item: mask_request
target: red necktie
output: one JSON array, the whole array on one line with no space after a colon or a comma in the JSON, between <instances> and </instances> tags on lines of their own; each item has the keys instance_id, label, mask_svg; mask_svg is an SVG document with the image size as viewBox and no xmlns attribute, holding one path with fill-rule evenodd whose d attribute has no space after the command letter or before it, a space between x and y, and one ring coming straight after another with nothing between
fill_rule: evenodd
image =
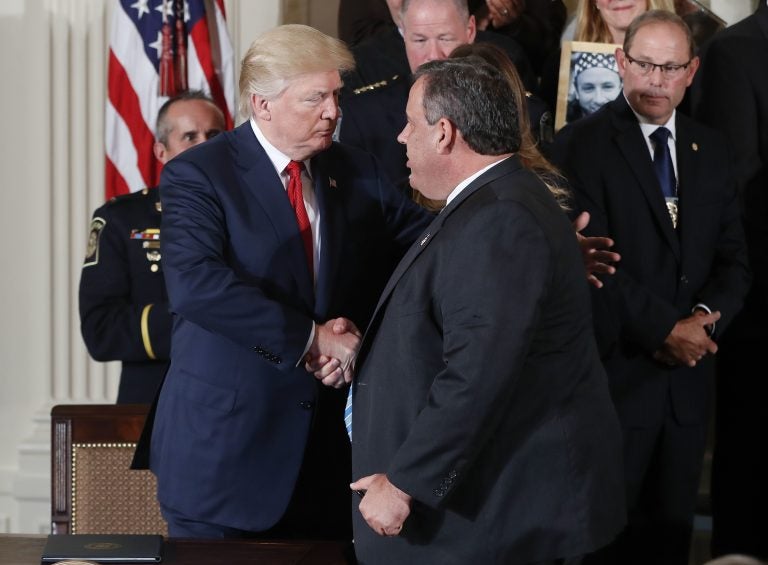
<instances>
[{"instance_id":1,"label":"red necktie","mask_svg":"<svg viewBox=\"0 0 768 565\"><path fill-rule=\"evenodd\" d=\"M290 161L286 168L289 178L287 192L290 203L295 213L299 229L303 242L308 265L310 271L314 276L313 261L313 238L310 223L304 203L302 185L301 173L304 168L303 162Z\"/></svg>"}]
</instances>

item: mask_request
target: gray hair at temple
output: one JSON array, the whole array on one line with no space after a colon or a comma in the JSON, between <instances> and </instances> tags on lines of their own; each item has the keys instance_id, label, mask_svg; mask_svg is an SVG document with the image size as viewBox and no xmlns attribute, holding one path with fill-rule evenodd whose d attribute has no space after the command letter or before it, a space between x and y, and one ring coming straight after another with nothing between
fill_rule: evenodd
<instances>
[{"instance_id":1,"label":"gray hair at temple","mask_svg":"<svg viewBox=\"0 0 768 565\"><path fill-rule=\"evenodd\" d=\"M241 115L245 118L251 118L251 98L253 94L269 99L279 96L287 86L291 79L303 74L336 70L342 73L353 70L355 65L353 56L344 43L311 27L298 24L289 24L276 27L260 35L250 46L241 63L241 72L239 84L240 96L239 106Z\"/></svg>"},{"instance_id":2,"label":"gray hair at temple","mask_svg":"<svg viewBox=\"0 0 768 565\"><path fill-rule=\"evenodd\" d=\"M640 29L648 25L662 23L667 23L679 27L685 35L687 40L689 52L689 58L693 58L695 54L695 43L692 32L689 27L681 17L674 13L666 10L649 10L636 17L629 25L626 32L622 48L625 53L628 53L630 49L635 36Z\"/></svg>"},{"instance_id":3,"label":"gray hair at temple","mask_svg":"<svg viewBox=\"0 0 768 565\"><path fill-rule=\"evenodd\" d=\"M155 136L157 141L167 147L168 143L168 137L172 130L173 126L167 121L166 117L169 110L174 104L181 101L198 100L204 101L209 103L217 110L220 115L222 124L226 122L222 111L209 95L200 90L189 90L176 95L168 99L161 107L158 112L156 123L156 131Z\"/></svg>"},{"instance_id":4,"label":"gray hair at temple","mask_svg":"<svg viewBox=\"0 0 768 565\"><path fill-rule=\"evenodd\" d=\"M516 100L509 83L501 72L477 56L470 56L425 63L415 73L414 80L424 79L423 105L427 122L432 125L444 117L456 126L471 149L480 155L498 155L517 152L521 142L518 116L521 109L517 107Z\"/></svg>"},{"instance_id":5,"label":"gray hair at temple","mask_svg":"<svg viewBox=\"0 0 768 565\"><path fill-rule=\"evenodd\" d=\"M468 21L470 16L470 13L467 0L444 0L445 3L452 3L455 7L459 14L463 20ZM404 15L407 11L413 1L414 0L403 0L400 10L400 16L402 21Z\"/></svg>"}]
</instances>

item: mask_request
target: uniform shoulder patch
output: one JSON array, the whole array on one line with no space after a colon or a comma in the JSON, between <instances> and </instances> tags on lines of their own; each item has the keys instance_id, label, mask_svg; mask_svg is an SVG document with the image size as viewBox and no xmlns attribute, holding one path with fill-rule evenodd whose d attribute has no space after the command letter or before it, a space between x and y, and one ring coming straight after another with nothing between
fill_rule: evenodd
<instances>
[{"instance_id":1,"label":"uniform shoulder patch","mask_svg":"<svg viewBox=\"0 0 768 565\"><path fill-rule=\"evenodd\" d=\"M84 267L98 264L99 256L99 242L101 233L106 225L106 220L100 217L94 217L91 222L87 245Z\"/></svg>"},{"instance_id":2,"label":"uniform shoulder patch","mask_svg":"<svg viewBox=\"0 0 768 565\"><path fill-rule=\"evenodd\" d=\"M399 75L395 75L390 79L381 80L361 87L360 87L353 90L353 94L357 95L377 90L390 84L394 83L399 80Z\"/></svg>"}]
</instances>

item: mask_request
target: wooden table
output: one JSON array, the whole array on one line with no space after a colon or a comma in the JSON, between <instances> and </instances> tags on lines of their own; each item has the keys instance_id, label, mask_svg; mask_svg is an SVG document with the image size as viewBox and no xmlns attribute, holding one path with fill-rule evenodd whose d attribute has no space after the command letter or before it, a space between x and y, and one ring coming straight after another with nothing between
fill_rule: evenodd
<instances>
[{"instance_id":1,"label":"wooden table","mask_svg":"<svg viewBox=\"0 0 768 565\"><path fill-rule=\"evenodd\" d=\"M345 556L346 544L333 542L293 541L280 542L253 540L211 540L177 539L166 539L164 546L163 564L187 565L348 565L349 562ZM47 535L36 535L0 534L0 565L39 565Z\"/></svg>"}]
</instances>

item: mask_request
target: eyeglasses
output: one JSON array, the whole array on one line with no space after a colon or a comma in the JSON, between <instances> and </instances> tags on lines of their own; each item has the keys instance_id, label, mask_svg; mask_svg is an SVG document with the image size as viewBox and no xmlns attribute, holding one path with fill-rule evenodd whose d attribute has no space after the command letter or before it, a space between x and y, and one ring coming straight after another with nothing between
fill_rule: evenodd
<instances>
[{"instance_id":1,"label":"eyeglasses","mask_svg":"<svg viewBox=\"0 0 768 565\"><path fill-rule=\"evenodd\" d=\"M625 56L631 65L631 67L639 76L649 76L657 67L661 72L662 76L666 78L676 78L682 75L692 61L692 59L683 64L657 64L645 61L637 60L625 53Z\"/></svg>"}]
</instances>

